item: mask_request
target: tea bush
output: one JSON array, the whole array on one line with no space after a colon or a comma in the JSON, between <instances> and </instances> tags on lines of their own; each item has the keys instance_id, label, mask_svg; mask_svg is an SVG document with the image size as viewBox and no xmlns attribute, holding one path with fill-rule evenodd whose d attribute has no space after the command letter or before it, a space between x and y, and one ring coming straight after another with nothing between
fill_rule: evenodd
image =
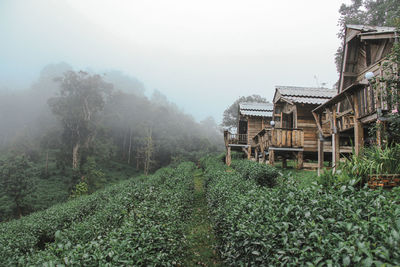
<instances>
[{"instance_id":1,"label":"tea bush","mask_svg":"<svg viewBox=\"0 0 400 267\"><path fill-rule=\"evenodd\" d=\"M208 180L207 195L209 208L219 242L219 250L227 265L250 266L280 265L341 266L360 265L365 266L396 265L400 265L400 205L400 190L384 191L364 189L356 190L350 186L343 186L338 189L326 189L317 185L300 189L288 178L286 185L270 188L257 186L253 180L246 180L237 172L226 172L222 165L212 163L211 159L203 161Z\"/></svg>"},{"instance_id":2,"label":"tea bush","mask_svg":"<svg viewBox=\"0 0 400 267\"><path fill-rule=\"evenodd\" d=\"M194 163L182 163L175 169L165 168L148 177L127 181L90 196L81 198L53 208L54 216L58 220L57 214L61 214L62 208L81 201L83 205L91 197L102 203L100 208L95 209L91 214L86 214L79 220L71 219L69 223L59 227L54 227L46 233L49 237L44 244L38 246L37 240L24 244L23 239L13 238L21 244L17 252L11 243L1 243L4 248L1 253L0 265L77 265L81 266L116 265L169 265L179 262L184 249L184 226L188 208L192 200L193 192L193 183L192 176L194 168ZM28 227L37 223L32 218L29 222L20 220L4 224L9 230L4 233L3 237L11 236L23 226ZM8 224L19 222L12 227ZM107 196L106 201L101 199ZM31 215L36 218L37 214Z\"/></svg>"},{"instance_id":3,"label":"tea bush","mask_svg":"<svg viewBox=\"0 0 400 267\"><path fill-rule=\"evenodd\" d=\"M252 179L256 181L259 185L264 186L272 187L276 184L276 180L278 176L278 172L276 168L270 165L262 164L255 162L247 160L233 160L231 166L244 177L248 179Z\"/></svg>"}]
</instances>

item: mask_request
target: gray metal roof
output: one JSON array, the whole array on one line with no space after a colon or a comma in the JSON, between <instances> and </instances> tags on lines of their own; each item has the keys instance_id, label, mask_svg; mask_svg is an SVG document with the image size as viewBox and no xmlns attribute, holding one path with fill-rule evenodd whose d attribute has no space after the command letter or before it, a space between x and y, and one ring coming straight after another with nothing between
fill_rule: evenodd
<instances>
[{"instance_id":1,"label":"gray metal roof","mask_svg":"<svg viewBox=\"0 0 400 267\"><path fill-rule=\"evenodd\" d=\"M274 99L275 104L280 99L293 103L314 104L319 105L324 103L336 95L337 91L333 89L324 88L316 87L308 87L286 86L276 86L276 89Z\"/></svg>"},{"instance_id":2,"label":"gray metal roof","mask_svg":"<svg viewBox=\"0 0 400 267\"><path fill-rule=\"evenodd\" d=\"M377 26L359 25L350 24L345 26L352 29L359 30L363 32L370 32L379 33L392 32L396 31L396 28L394 27L387 27Z\"/></svg>"},{"instance_id":3,"label":"gray metal roof","mask_svg":"<svg viewBox=\"0 0 400 267\"><path fill-rule=\"evenodd\" d=\"M276 86L276 88L282 96L297 96L301 97L322 98L328 98L328 99L336 95L337 91L333 89L324 88L308 87L283 86Z\"/></svg>"},{"instance_id":4,"label":"gray metal roof","mask_svg":"<svg viewBox=\"0 0 400 267\"><path fill-rule=\"evenodd\" d=\"M324 103L330 99L331 98L317 98L305 97L289 96L285 96L284 99L288 100L294 103L312 104L316 104L320 105Z\"/></svg>"},{"instance_id":5,"label":"gray metal roof","mask_svg":"<svg viewBox=\"0 0 400 267\"><path fill-rule=\"evenodd\" d=\"M241 102L243 103L239 103L239 108L240 114L247 116L253 116L268 117L272 117L273 109L273 104L271 103L267 103L247 102Z\"/></svg>"},{"instance_id":6,"label":"gray metal roof","mask_svg":"<svg viewBox=\"0 0 400 267\"><path fill-rule=\"evenodd\" d=\"M242 115L249 116L253 116L268 117L272 117L273 113L273 111L263 111L247 110L242 110L240 111Z\"/></svg>"},{"instance_id":7,"label":"gray metal roof","mask_svg":"<svg viewBox=\"0 0 400 267\"><path fill-rule=\"evenodd\" d=\"M243 103L239 103L239 106L240 110L254 110L273 111L273 104L271 103L266 103L248 102L241 102Z\"/></svg>"}]
</instances>

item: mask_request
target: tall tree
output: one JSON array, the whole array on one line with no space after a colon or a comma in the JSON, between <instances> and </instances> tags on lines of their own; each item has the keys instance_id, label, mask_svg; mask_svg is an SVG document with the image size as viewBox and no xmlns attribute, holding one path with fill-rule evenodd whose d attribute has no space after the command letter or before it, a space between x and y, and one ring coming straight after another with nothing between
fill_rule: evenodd
<instances>
[{"instance_id":1,"label":"tall tree","mask_svg":"<svg viewBox=\"0 0 400 267\"><path fill-rule=\"evenodd\" d=\"M238 113L239 103L244 102L250 102L267 103L267 100L259 95L250 95L252 96L243 97L245 96L240 97L231 105L224 111L223 116L223 120L221 125L229 129L236 127L236 126L238 119Z\"/></svg>"},{"instance_id":2,"label":"tall tree","mask_svg":"<svg viewBox=\"0 0 400 267\"><path fill-rule=\"evenodd\" d=\"M106 100L106 96L111 93L112 85L103 81L102 77L98 75L91 75L82 71L78 72L70 71L65 73L63 77L56 79L61 83L60 96L49 99L49 104L53 113L59 117L64 128L63 137L63 143L72 149L72 168L76 170L79 166L79 153L81 147L88 147L95 134L96 128L96 117L101 110L102 112Z\"/></svg>"}]
</instances>

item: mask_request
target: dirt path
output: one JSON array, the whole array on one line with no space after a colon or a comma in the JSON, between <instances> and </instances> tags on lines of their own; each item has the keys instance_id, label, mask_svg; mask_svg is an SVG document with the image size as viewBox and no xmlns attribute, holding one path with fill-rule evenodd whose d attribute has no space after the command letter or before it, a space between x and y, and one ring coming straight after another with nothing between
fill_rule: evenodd
<instances>
[{"instance_id":1,"label":"dirt path","mask_svg":"<svg viewBox=\"0 0 400 267\"><path fill-rule=\"evenodd\" d=\"M191 217L187 233L187 238L189 245L189 252L184 266L223 266L215 250L216 242L208 216L207 205L204 186L204 178L201 170L197 170L194 175L195 192L195 199L193 205L192 217Z\"/></svg>"}]
</instances>

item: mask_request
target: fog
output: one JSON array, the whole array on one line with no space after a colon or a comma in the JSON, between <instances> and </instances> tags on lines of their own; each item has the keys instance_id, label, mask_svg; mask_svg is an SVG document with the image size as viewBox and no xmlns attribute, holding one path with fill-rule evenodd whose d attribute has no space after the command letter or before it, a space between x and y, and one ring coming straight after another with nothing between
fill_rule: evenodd
<instances>
[{"instance_id":1,"label":"fog","mask_svg":"<svg viewBox=\"0 0 400 267\"><path fill-rule=\"evenodd\" d=\"M146 95L150 97L154 90L158 90L187 113L191 114L199 121L212 115L217 122L221 122L223 110L241 95L259 94L271 100L275 85L317 86L324 83L330 88L338 79L334 63L334 54L340 43L336 35L339 30L337 24L339 5L344 1L203 1L199 2L174 0L170 1L51 1L47 0L27 1L0 1L0 86L2 90L13 91L29 88L38 77L43 67L49 64L67 63L77 70L81 69L99 73L116 71L137 81Z\"/></svg>"}]
</instances>

